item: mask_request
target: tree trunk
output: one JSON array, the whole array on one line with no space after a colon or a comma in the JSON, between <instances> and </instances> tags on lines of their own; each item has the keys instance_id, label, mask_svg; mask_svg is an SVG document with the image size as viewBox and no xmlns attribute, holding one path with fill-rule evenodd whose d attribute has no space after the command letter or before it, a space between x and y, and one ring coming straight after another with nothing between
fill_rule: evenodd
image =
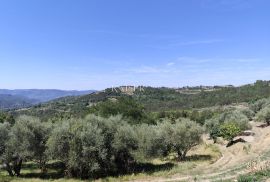
<instances>
[{"instance_id":1,"label":"tree trunk","mask_svg":"<svg viewBox=\"0 0 270 182\"><path fill-rule=\"evenodd\" d=\"M20 173L22 164L22 160L19 156L16 160L15 158L13 169L16 175L16 176L20 176Z\"/></svg>"},{"instance_id":2,"label":"tree trunk","mask_svg":"<svg viewBox=\"0 0 270 182\"><path fill-rule=\"evenodd\" d=\"M13 177L14 176L11 166L10 167L9 163L5 163L6 167L5 169L6 169L10 177L11 175Z\"/></svg>"},{"instance_id":3,"label":"tree trunk","mask_svg":"<svg viewBox=\"0 0 270 182\"><path fill-rule=\"evenodd\" d=\"M183 161L186 157L187 151L182 151L184 152L178 151L177 152L179 161Z\"/></svg>"},{"instance_id":4,"label":"tree trunk","mask_svg":"<svg viewBox=\"0 0 270 182\"><path fill-rule=\"evenodd\" d=\"M46 162L42 160L40 160L39 163L39 167L41 171L42 175L43 174L47 173Z\"/></svg>"}]
</instances>

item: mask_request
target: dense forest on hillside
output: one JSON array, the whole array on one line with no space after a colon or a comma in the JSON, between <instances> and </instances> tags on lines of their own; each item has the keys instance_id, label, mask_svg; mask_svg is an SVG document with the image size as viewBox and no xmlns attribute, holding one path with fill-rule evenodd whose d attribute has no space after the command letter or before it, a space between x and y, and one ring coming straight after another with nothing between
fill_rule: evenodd
<instances>
[{"instance_id":1,"label":"dense forest on hillside","mask_svg":"<svg viewBox=\"0 0 270 182\"><path fill-rule=\"evenodd\" d=\"M67 97L61 98L44 104L40 104L28 109L24 109L12 111L11 112L16 115L24 114L38 116L45 120L50 119L54 120L58 118L69 118L73 116L79 117L83 117L90 113L90 107L100 102L106 101L109 99L128 98L132 99L141 105L146 112L157 112L175 110L186 110L194 108L199 108L245 102L253 102L259 99L270 97L270 81L258 81L254 84L251 84L238 87L215 87L207 88L197 87L185 89L185 93L179 92L179 89L168 88L162 87L164 88L143 87L143 90L137 89L133 92L127 93L120 88L112 89L107 89L103 91L94 93L88 95ZM194 94L194 90L196 90L197 94ZM192 94L188 92L192 90Z\"/></svg>"},{"instance_id":2,"label":"dense forest on hillside","mask_svg":"<svg viewBox=\"0 0 270 182\"><path fill-rule=\"evenodd\" d=\"M9 109L7 108L12 108L17 109L15 108L29 107L37 102L36 100L27 98L22 96L17 96L4 94L0 94L0 110Z\"/></svg>"}]
</instances>

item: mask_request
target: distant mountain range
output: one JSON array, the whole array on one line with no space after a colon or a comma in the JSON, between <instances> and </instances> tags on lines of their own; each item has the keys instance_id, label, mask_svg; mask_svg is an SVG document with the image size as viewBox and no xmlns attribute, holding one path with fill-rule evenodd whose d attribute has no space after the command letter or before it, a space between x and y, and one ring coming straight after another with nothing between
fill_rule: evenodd
<instances>
[{"instance_id":1,"label":"distant mountain range","mask_svg":"<svg viewBox=\"0 0 270 182\"><path fill-rule=\"evenodd\" d=\"M0 109L13 109L17 108L28 107L36 104L41 103L47 102L58 98L69 96L79 96L89 94L95 92L95 90L78 91L74 90L69 91L65 90L47 89L22 89L12 90L4 89L0 89Z\"/></svg>"}]
</instances>

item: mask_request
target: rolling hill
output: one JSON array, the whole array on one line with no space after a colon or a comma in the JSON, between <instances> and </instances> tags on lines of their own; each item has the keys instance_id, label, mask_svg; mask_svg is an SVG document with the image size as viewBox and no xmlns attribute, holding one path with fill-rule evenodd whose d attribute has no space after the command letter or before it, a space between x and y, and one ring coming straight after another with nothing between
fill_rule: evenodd
<instances>
[{"instance_id":1,"label":"rolling hill","mask_svg":"<svg viewBox=\"0 0 270 182\"><path fill-rule=\"evenodd\" d=\"M4 109L13 108L29 107L30 106L37 102L38 101L33 99L29 99L27 98L22 96L18 96L6 94L0 94L0 110Z\"/></svg>"},{"instance_id":2,"label":"rolling hill","mask_svg":"<svg viewBox=\"0 0 270 182\"><path fill-rule=\"evenodd\" d=\"M57 117L70 117L74 116L78 117L82 117L89 113L89 108L96 103L104 101L108 99L116 99L119 97L130 97L139 103L149 112L158 112L163 111L184 109L199 108L221 105L228 105L233 103L250 102L263 98L270 97L270 88L269 81L258 81L255 83L237 87L229 86L204 87L202 86L198 87L180 88L169 88L163 87L159 88L149 87L141 87L135 89L131 87L120 87L113 89L106 89L103 91L93 93L81 96L72 96L60 98L43 104L40 104L28 109L16 110L14 114L27 114L46 118Z\"/></svg>"},{"instance_id":3,"label":"rolling hill","mask_svg":"<svg viewBox=\"0 0 270 182\"><path fill-rule=\"evenodd\" d=\"M39 103L42 103L59 98L69 96L78 96L87 94L95 92L94 90L80 91L76 91L74 90L70 91L60 90L48 89L44 90L40 89L22 89L14 90L0 89L0 109L12 109L28 107Z\"/></svg>"}]
</instances>

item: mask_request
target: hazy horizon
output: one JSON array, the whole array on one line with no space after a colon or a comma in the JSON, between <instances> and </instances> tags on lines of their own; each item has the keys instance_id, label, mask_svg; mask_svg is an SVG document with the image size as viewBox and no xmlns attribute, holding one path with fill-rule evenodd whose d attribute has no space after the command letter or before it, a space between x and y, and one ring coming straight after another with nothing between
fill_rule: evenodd
<instances>
[{"instance_id":1,"label":"hazy horizon","mask_svg":"<svg viewBox=\"0 0 270 182\"><path fill-rule=\"evenodd\" d=\"M146 87L161 88L159 87L173 88L177 88L192 87L207 86L211 87L218 86L229 86L231 85L235 87L238 87L246 85L253 84L257 81L261 81L259 80L255 80L254 82L250 82L237 85L232 84L214 85L203 85L205 84L197 85L192 85L174 86L161 86L143 85L118 85L104 88L100 89L87 89L83 90L73 89L68 89L50 88L11 88L13 89L5 88L0 88L0 90L52 90L69 91L101 91L107 89L119 87L124 86L130 86L139 87L141 86ZM263 81L270 81L270 79L268 80L260 80Z\"/></svg>"},{"instance_id":2,"label":"hazy horizon","mask_svg":"<svg viewBox=\"0 0 270 182\"><path fill-rule=\"evenodd\" d=\"M0 88L7 89L29 89L97 90L124 85L141 85L157 87L175 87L209 85L240 85L253 83L257 80L270 80L270 37L269 8L270 2L266 0L192 0L188 1L168 0L132 0L128 1L124 0L107 1L103 0L80 0L76 1L64 0L55 1L51 0L41 1L28 0L24 1L16 0L0 2L0 20L1 24L0 33Z\"/></svg>"}]
</instances>

